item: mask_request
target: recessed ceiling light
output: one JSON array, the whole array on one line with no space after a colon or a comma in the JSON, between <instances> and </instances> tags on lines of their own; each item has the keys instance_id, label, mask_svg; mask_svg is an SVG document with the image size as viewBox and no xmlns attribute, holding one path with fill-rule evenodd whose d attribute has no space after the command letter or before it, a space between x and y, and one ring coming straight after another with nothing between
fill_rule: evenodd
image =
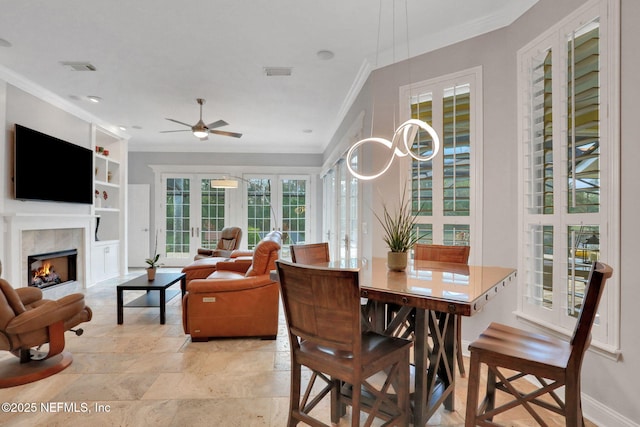
<instances>
[{"instance_id":1,"label":"recessed ceiling light","mask_svg":"<svg viewBox=\"0 0 640 427\"><path fill-rule=\"evenodd\" d=\"M13 45L10 42L5 39L0 38L0 47L10 47Z\"/></svg>"},{"instance_id":2,"label":"recessed ceiling light","mask_svg":"<svg viewBox=\"0 0 640 427\"><path fill-rule=\"evenodd\" d=\"M138 130L142 129L142 127L138 125L134 125L133 127L132 125L132 128Z\"/></svg>"},{"instance_id":3,"label":"recessed ceiling light","mask_svg":"<svg viewBox=\"0 0 640 427\"><path fill-rule=\"evenodd\" d=\"M308 134L312 133L314 131L311 129L303 129L303 131L301 132Z\"/></svg>"},{"instance_id":4,"label":"recessed ceiling light","mask_svg":"<svg viewBox=\"0 0 640 427\"><path fill-rule=\"evenodd\" d=\"M98 96L87 96L87 99L92 102L97 103L101 102L102 100L102 98Z\"/></svg>"},{"instance_id":5,"label":"recessed ceiling light","mask_svg":"<svg viewBox=\"0 0 640 427\"><path fill-rule=\"evenodd\" d=\"M334 57L334 53L332 51L328 50L319 50L317 53L318 58L319 58L322 60L329 60L333 58Z\"/></svg>"}]
</instances>

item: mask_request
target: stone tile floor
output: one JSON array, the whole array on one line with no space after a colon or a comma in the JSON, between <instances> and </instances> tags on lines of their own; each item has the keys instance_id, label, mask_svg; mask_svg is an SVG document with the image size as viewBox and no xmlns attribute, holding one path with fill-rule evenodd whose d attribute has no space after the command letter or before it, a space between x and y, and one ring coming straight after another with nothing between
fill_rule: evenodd
<instances>
[{"instance_id":1,"label":"stone tile floor","mask_svg":"<svg viewBox=\"0 0 640 427\"><path fill-rule=\"evenodd\" d=\"M31 384L0 390L0 401L29 405L33 412L11 412L0 412L0 425L7 426L201 426L285 426L287 420L289 385L289 347L282 315L277 339L273 341L254 339L222 339L201 343L192 343L182 330L180 298L176 297L167 304L167 324L159 325L159 308L124 308L124 325L116 325L116 285L143 272L134 271L125 277L103 282L86 290L86 301L94 313L92 321L82 325L85 333L79 337L67 332L66 349L72 353L74 360L71 366L57 375ZM450 412L440 409L427 424L436 426L463 426L467 383L465 378L458 378L456 388L456 412ZM495 418L505 426L532 426L536 424L523 409L515 409L509 417ZM550 425L565 425L562 419L551 413L546 419ZM319 417L329 424L329 411L326 405L318 409ZM125 301L135 298L139 293L126 291ZM340 421L340 426L351 425L348 414ZM0 363L13 356L5 352L0 358Z\"/></svg>"}]
</instances>

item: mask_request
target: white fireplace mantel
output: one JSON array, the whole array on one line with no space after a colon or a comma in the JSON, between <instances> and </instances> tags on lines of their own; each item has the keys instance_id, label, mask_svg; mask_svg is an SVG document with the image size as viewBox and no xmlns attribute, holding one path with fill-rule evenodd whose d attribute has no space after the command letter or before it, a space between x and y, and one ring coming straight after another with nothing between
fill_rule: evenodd
<instances>
[{"instance_id":1,"label":"white fireplace mantel","mask_svg":"<svg viewBox=\"0 0 640 427\"><path fill-rule=\"evenodd\" d=\"M92 232L91 228L94 216L89 214L60 214L38 213L10 213L3 215L5 236L4 240L6 261L3 265L3 276L15 287L27 286L23 277L23 273L19 267L23 264L22 260L23 252L23 231L71 229L82 229L82 247L76 248L78 252L78 276L77 280L86 285L90 270L90 249Z\"/></svg>"}]
</instances>

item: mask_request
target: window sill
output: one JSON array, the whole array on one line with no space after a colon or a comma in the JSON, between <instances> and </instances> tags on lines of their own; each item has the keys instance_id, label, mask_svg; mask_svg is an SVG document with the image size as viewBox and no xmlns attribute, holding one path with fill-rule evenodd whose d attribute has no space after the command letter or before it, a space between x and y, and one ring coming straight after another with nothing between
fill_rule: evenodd
<instances>
[{"instance_id":1,"label":"window sill","mask_svg":"<svg viewBox=\"0 0 640 427\"><path fill-rule=\"evenodd\" d=\"M572 331L568 331L550 323L542 321L539 319L520 311L513 312L517 319L528 325L538 329L542 329L542 331L554 337L566 340L570 339ZM587 351L590 351L614 361L618 361L622 355L620 349L608 344L600 342L593 339Z\"/></svg>"}]
</instances>

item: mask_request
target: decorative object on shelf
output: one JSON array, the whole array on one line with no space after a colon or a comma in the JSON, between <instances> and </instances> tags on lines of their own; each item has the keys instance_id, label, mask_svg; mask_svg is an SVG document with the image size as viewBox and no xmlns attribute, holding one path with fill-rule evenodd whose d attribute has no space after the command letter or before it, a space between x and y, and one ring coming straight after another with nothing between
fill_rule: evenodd
<instances>
[{"instance_id":1,"label":"decorative object on shelf","mask_svg":"<svg viewBox=\"0 0 640 427\"><path fill-rule=\"evenodd\" d=\"M107 208L110 206L107 204L108 194L106 190L105 189L102 193L102 196L104 200L104 205L103 207Z\"/></svg>"},{"instance_id":2,"label":"decorative object on shelf","mask_svg":"<svg viewBox=\"0 0 640 427\"><path fill-rule=\"evenodd\" d=\"M104 150L104 147L98 146L96 146L96 152L99 154L103 154Z\"/></svg>"},{"instance_id":3,"label":"decorative object on shelf","mask_svg":"<svg viewBox=\"0 0 640 427\"><path fill-rule=\"evenodd\" d=\"M156 230L154 250L153 256L144 260L149 266L147 269L147 276L149 281L153 281L155 279L156 269L162 264L158 263L160 255L157 250L157 239L158 235Z\"/></svg>"},{"instance_id":4,"label":"decorative object on shelf","mask_svg":"<svg viewBox=\"0 0 640 427\"><path fill-rule=\"evenodd\" d=\"M110 182L111 182L113 175L112 171L108 171L107 174L107 181Z\"/></svg>"},{"instance_id":5,"label":"decorative object on shelf","mask_svg":"<svg viewBox=\"0 0 640 427\"><path fill-rule=\"evenodd\" d=\"M406 197L406 184L400 199L399 207L392 214L385 203L383 203L383 213L382 218L374 212L375 216L383 227L384 233L383 239L389 249L387 264L389 269L393 271L405 271L407 264L407 253L421 237L414 229L417 219L418 213L413 214L410 201Z\"/></svg>"},{"instance_id":6,"label":"decorative object on shelf","mask_svg":"<svg viewBox=\"0 0 640 427\"><path fill-rule=\"evenodd\" d=\"M104 149L102 154L105 156L108 156L109 154L109 150L105 149Z\"/></svg>"},{"instance_id":7,"label":"decorative object on shelf","mask_svg":"<svg viewBox=\"0 0 640 427\"><path fill-rule=\"evenodd\" d=\"M96 189L95 192L95 207L100 209L101 205L100 191Z\"/></svg>"},{"instance_id":8,"label":"decorative object on shelf","mask_svg":"<svg viewBox=\"0 0 640 427\"><path fill-rule=\"evenodd\" d=\"M95 233L94 238L96 242L99 241L98 234L100 222L100 218L98 215L96 218L96 222Z\"/></svg>"}]
</instances>

